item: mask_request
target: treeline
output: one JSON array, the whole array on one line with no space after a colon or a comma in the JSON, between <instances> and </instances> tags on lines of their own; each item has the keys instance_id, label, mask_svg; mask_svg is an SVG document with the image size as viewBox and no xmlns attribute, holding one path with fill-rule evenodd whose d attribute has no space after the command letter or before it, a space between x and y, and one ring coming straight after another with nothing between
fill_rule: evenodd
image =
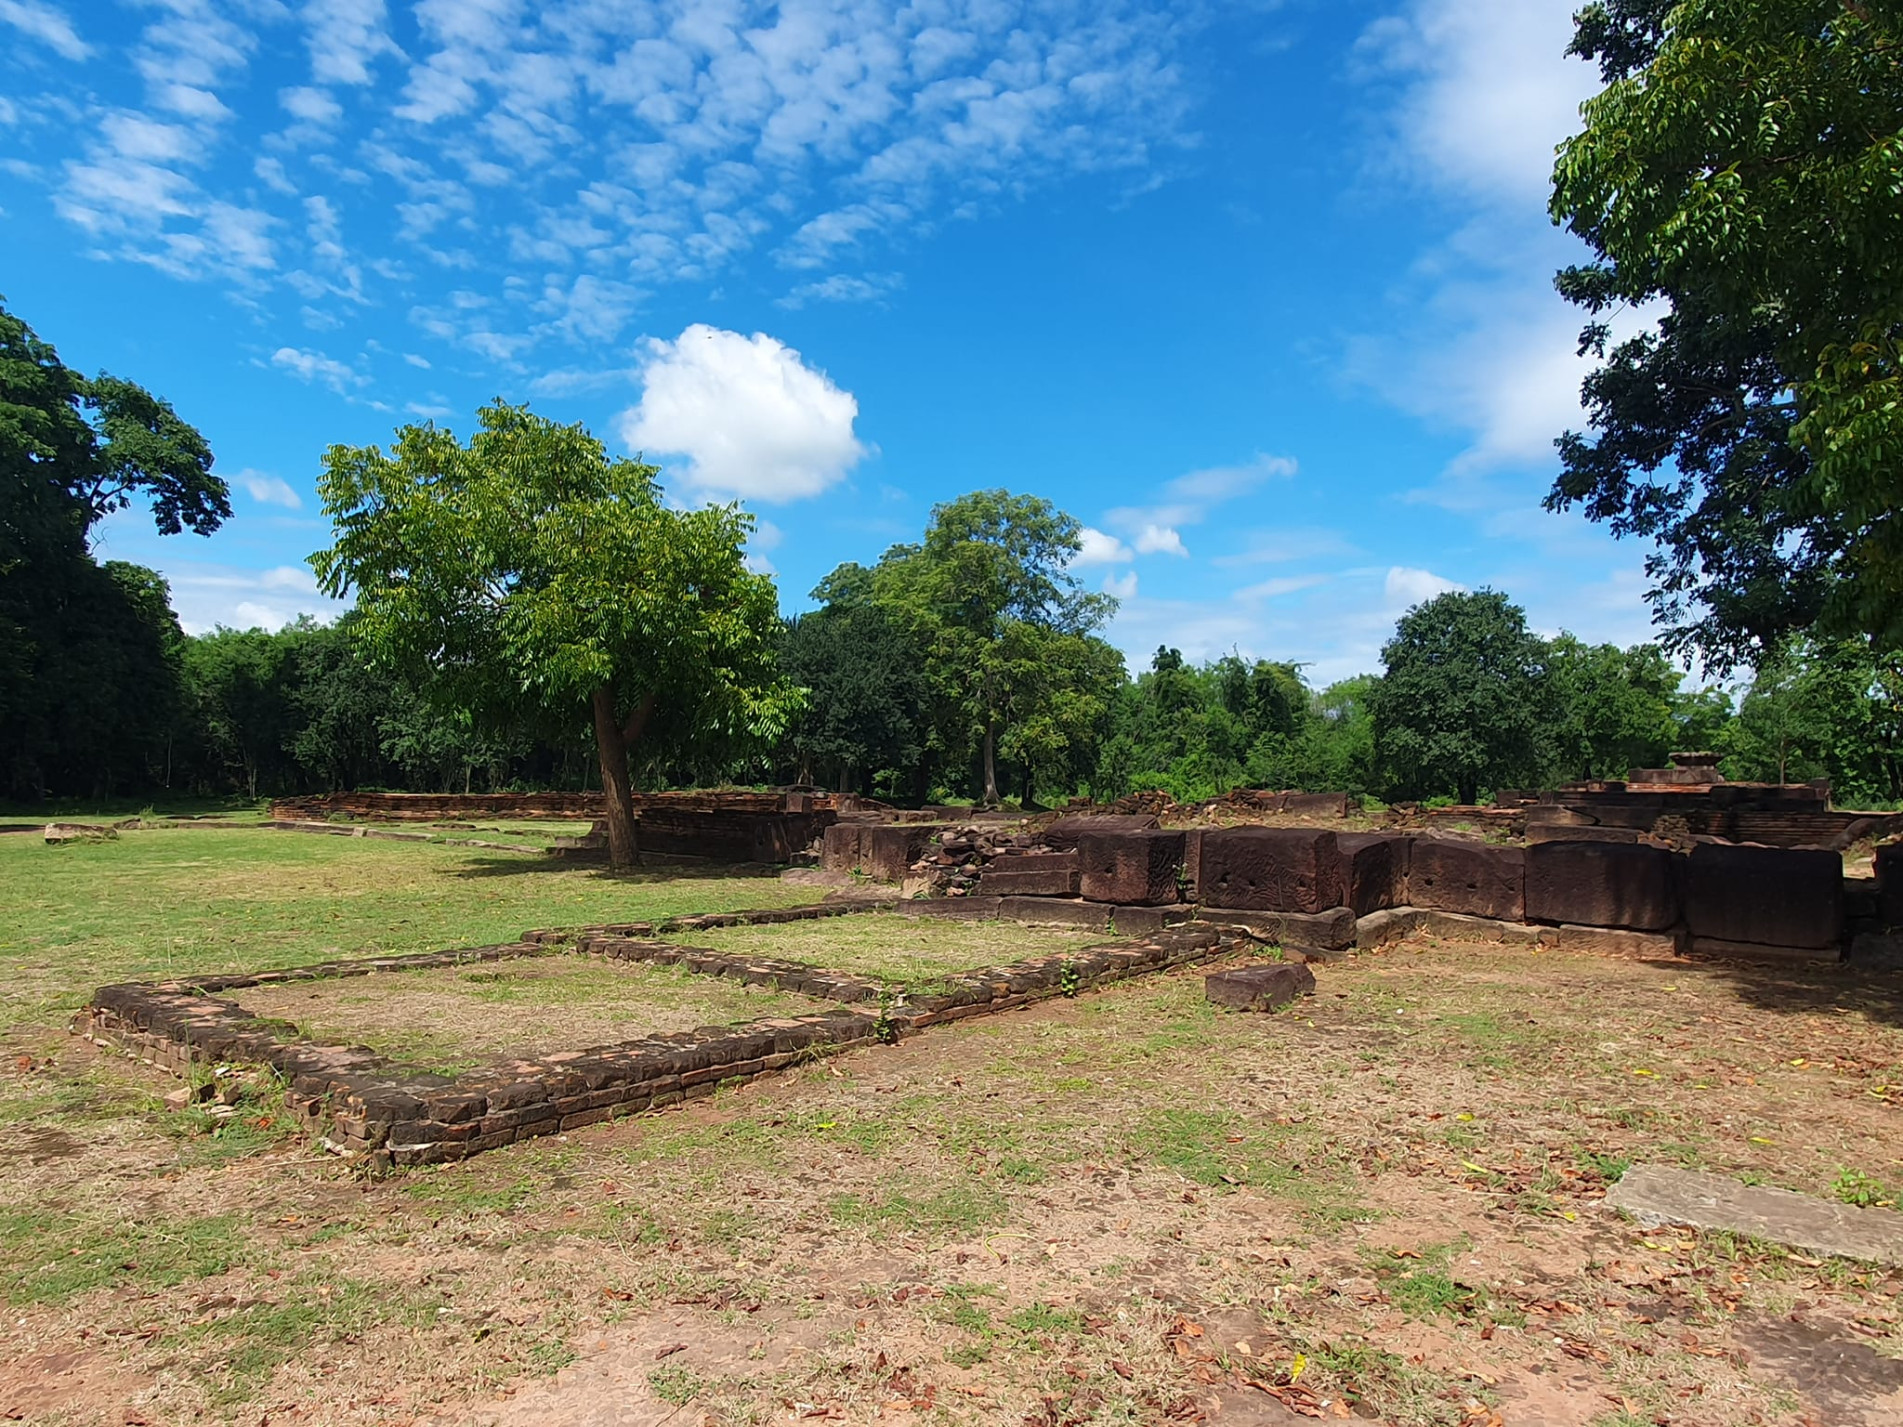
<instances>
[{"instance_id":1,"label":"treeline","mask_svg":"<svg viewBox=\"0 0 1903 1427\"><path fill-rule=\"evenodd\" d=\"M1783 636L1736 694L1692 687L1655 645L1625 648L1538 637L1503 594L1450 592L1405 613L1381 655L1382 671L1315 690L1296 664L1228 657L1196 667L1165 646L1134 679L1102 633L1116 602L1080 584L1081 524L1043 499L988 489L936 506L919 542L893 546L875 565L842 564L813 593L818 609L781 620L774 587L742 559L750 518L736 507L675 508L663 500L656 468L614 458L588 432L497 402L466 444L434 425L403 427L393 449L331 447L319 486L339 543L312 559L324 588L357 604L338 624L184 635L156 572L92 557L89 534L101 517L141 500L162 533L213 532L231 512L208 445L163 402L135 384L74 373L23 323L0 308L0 795L23 801L182 792L257 796L357 788L429 790L612 787L633 854L629 787L807 783L907 802L1014 799L1024 806L1161 789L1186 802L1245 785L1471 802L1489 791L1624 774L1686 746L1717 749L1734 779L1830 780L1845 802L1903 801L1902 668L1869 637Z\"/></svg>"},{"instance_id":2,"label":"treeline","mask_svg":"<svg viewBox=\"0 0 1903 1427\"><path fill-rule=\"evenodd\" d=\"M1296 664L1228 657L1197 665L1166 646L1132 679L1110 646L1080 634L1070 670L1044 671L1037 690L1014 689L1016 721L995 737L996 779L1004 797L1033 805L1159 789L1186 803L1245 786L1359 793L1389 800L1451 798L1625 774L1685 747L1720 751L1728 777L1758 781L1830 780L1841 802L1866 806L1903 801L1903 718L1898 717L1899 670L1879 666L1858 643L1792 644L1738 691L1693 687L1654 644L1627 648L1532 636L1501 596L1446 595L1406 615L1384 654L1387 671L1312 688ZM98 638L82 644L92 675L57 692L82 719L52 721L38 748L16 742L9 795L17 799L180 793L257 797L351 789L470 791L600 786L586 726L565 737L488 732L366 663L345 619L191 637L180 632L158 575L118 563L98 568L115 601L110 658ZM847 566L820 588L835 597L816 611L785 620L780 656L786 678L808 691L806 708L774 748L702 766L647 764L636 771L642 787L804 783L910 802L983 797L983 719L935 683L921 636L871 595L867 572ZM1452 664L1428 633L1465 631L1478 657ZM1502 622L1511 650L1504 662L1473 626Z\"/></svg>"}]
</instances>

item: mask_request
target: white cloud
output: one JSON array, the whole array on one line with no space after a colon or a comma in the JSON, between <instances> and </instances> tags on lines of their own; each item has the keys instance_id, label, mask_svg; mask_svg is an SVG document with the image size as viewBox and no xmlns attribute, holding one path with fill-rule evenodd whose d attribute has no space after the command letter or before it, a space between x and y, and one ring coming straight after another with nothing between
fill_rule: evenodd
<instances>
[{"instance_id":1,"label":"white cloud","mask_svg":"<svg viewBox=\"0 0 1903 1427\"><path fill-rule=\"evenodd\" d=\"M1142 526L1133 539L1136 552L1143 554L1163 553L1178 556L1187 556L1189 552L1185 546L1178 531L1172 527L1149 523Z\"/></svg>"},{"instance_id":2,"label":"white cloud","mask_svg":"<svg viewBox=\"0 0 1903 1427\"><path fill-rule=\"evenodd\" d=\"M282 107L295 118L312 124L326 125L342 117L343 108L327 90L315 87L290 87L280 91L279 100Z\"/></svg>"},{"instance_id":3,"label":"white cloud","mask_svg":"<svg viewBox=\"0 0 1903 1427\"><path fill-rule=\"evenodd\" d=\"M1545 206L1556 146L1579 127L1578 106L1599 84L1594 67L1564 54L1572 35L1571 4L1499 0L1411 0L1401 13L1370 25L1357 48L1376 70L1369 82L1397 84L1377 165L1398 190L1426 190L1455 214L1440 238L1418 256L1399 311L1383 333L1349 343L1346 370L1394 404L1433 424L1469 433L1472 440L1426 497L1464 510L1530 498L1522 489L1509 496L1487 472L1553 468L1553 438L1580 423L1579 385L1592 364L1575 353L1582 317L1551 290L1552 271L1581 257L1581 247L1546 221Z\"/></svg>"},{"instance_id":4,"label":"white cloud","mask_svg":"<svg viewBox=\"0 0 1903 1427\"><path fill-rule=\"evenodd\" d=\"M1105 521L1130 534L1138 553L1165 553L1184 557L1189 553L1177 528L1202 523L1211 509L1245 494L1271 479L1292 477L1298 469L1295 459L1282 456L1259 455L1242 465L1206 468L1186 473L1165 483L1160 490L1161 501L1153 506L1116 508L1106 513Z\"/></svg>"},{"instance_id":5,"label":"white cloud","mask_svg":"<svg viewBox=\"0 0 1903 1427\"><path fill-rule=\"evenodd\" d=\"M319 382L341 394L349 389L362 386L367 380L346 364L331 358L320 352L286 346L278 348L271 356L271 364L307 382Z\"/></svg>"},{"instance_id":6,"label":"white cloud","mask_svg":"<svg viewBox=\"0 0 1903 1427\"><path fill-rule=\"evenodd\" d=\"M852 429L859 410L856 399L802 360L800 354L763 332L748 336L696 323L671 342L650 338L641 363L643 396L618 419L621 437L632 450L684 457L679 477L698 496L728 496L778 503L817 495L840 480L868 453Z\"/></svg>"},{"instance_id":7,"label":"white cloud","mask_svg":"<svg viewBox=\"0 0 1903 1427\"><path fill-rule=\"evenodd\" d=\"M403 353L403 360L410 366L425 370L431 369L432 364L425 358L420 355L411 353Z\"/></svg>"},{"instance_id":8,"label":"white cloud","mask_svg":"<svg viewBox=\"0 0 1903 1427\"><path fill-rule=\"evenodd\" d=\"M1240 589L1235 592L1234 598L1246 601L1273 599L1302 591L1328 581L1331 577L1325 574L1304 575L1272 578Z\"/></svg>"},{"instance_id":9,"label":"white cloud","mask_svg":"<svg viewBox=\"0 0 1903 1427\"><path fill-rule=\"evenodd\" d=\"M1464 586L1423 569L1395 566L1386 571L1383 589L1387 606L1396 611L1410 608L1448 592L1464 590Z\"/></svg>"},{"instance_id":10,"label":"white cloud","mask_svg":"<svg viewBox=\"0 0 1903 1427\"><path fill-rule=\"evenodd\" d=\"M92 52L62 11L39 0L0 0L0 24L5 24L46 45L65 59L76 62L86 59Z\"/></svg>"},{"instance_id":11,"label":"white cloud","mask_svg":"<svg viewBox=\"0 0 1903 1427\"><path fill-rule=\"evenodd\" d=\"M1087 526L1080 529L1081 550L1072 563L1077 566L1086 566L1127 562L1133 558L1133 552L1126 544L1115 536Z\"/></svg>"},{"instance_id":12,"label":"white cloud","mask_svg":"<svg viewBox=\"0 0 1903 1427\"><path fill-rule=\"evenodd\" d=\"M302 502L297 492L282 478L269 473L247 468L238 473L234 480L243 487L254 501L266 504L277 504L293 509L301 508Z\"/></svg>"},{"instance_id":13,"label":"white cloud","mask_svg":"<svg viewBox=\"0 0 1903 1427\"><path fill-rule=\"evenodd\" d=\"M188 634L208 634L214 627L278 629L304 614L328 622L347 610L348 604L322 595L310 570L295 565L258 569L208 563L161 559L154 562L171 586L173 606Z\"/></svg>"},{"instance_id":14,"label":"white cloud","mask_svg":"<svg viewBox=\"0 0 1903 1427\"><path fill-rule=\"evenodd\" d=\"M1102 584L1102 591L1121 601L1133 600L1137 596L1139 576L1135 570L1129 570L1120 575L1107 575Z\"/></svg>"},{"instance_id":15,"label":"white cloud","mask_svg":"<svg viewBox=\"0 0 1903 1427\"><path fill-rule=\"evenodd\" d=\"M777 305L796 311L810 303L821 302L859 303L882 302L903 286L903 279L898 273L875 273L859 276L835 274L824 279L798 285L777 301Z\"/></svg>"},{"instance_id":16,"label":"white cloud","mask_svg":"<svg viewBox=\"0 0 1903 1427\"><path fill-rule=\"evenodd\" d=\"M302 11L313 78L319 82L364 86L372 83L371 63L382 55L402 58L402 52L387 33L385 0L307 0Z\"/></svg>"}]
</instances>

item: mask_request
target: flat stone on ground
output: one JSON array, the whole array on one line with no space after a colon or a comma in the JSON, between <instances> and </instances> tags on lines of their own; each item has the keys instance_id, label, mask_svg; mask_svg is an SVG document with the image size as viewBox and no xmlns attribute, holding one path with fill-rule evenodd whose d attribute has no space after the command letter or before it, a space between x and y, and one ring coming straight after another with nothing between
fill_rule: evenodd
<instances>
[{"instance_id":1,"label":"flat stone on ground","mask_svg":"<svg viewBox=\"0 0 1903 1427\"><path fill-rule=\"evenodd\" d=\"M1903 1215L1889 1210L1848 1206L1775 1188L1746 1186L1726 1177L1654 1164L1637 1164L1630 1167L1604 1201L1610 1207L1624 1210L1647 1229L1669 1224L1739 1233L1793 1248L1893 1266L1903 1266Z\"/></svg>"},{"instance_id":2,"label":"flat stone on ground","mask_svg":"<svg viewBox=\"0 0 1903 1427\"><path fill-rule=\"evenodd\" d=\"M1314 973L1303 963L1267 963L1211 974L1205 978L1206 997L1213 1004L1234 1009L1274 1011L1314 991L1316 983Z\"/></svg>"}]
</instances>

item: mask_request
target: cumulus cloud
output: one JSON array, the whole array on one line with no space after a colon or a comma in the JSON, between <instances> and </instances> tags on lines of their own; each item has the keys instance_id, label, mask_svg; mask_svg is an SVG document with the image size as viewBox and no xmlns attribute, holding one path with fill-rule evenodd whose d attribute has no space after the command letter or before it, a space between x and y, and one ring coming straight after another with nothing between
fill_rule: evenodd
<instances>
[{"instance_id":1,"label":"cumulus cloud","mask_svg":"<svg viewBox=\"0 0 1903 1427\"><path fill-rule=\"evenodd\" d=\"M1086 566L1127 562L1133 558L1133 552L1124 542L1115 536L1087 526L1080 529L1081 549L1073 564L1079 566Z\"/></svg>"},{"instance_id":2,"label":"cumulus cloud","mask_svg":"<svg viewBox=\"0 0 1903 1427\"><path fill-rule=\"evenodd\" d=\"M839 481L869 453L854 433L858 402L824 373L806 364L798 352L763 332L749 336L695 323L673 341L649 339L641 363L642 398L619 418L619 432L630 449L682 458L678 473L693 494L781 502L816 496Z\"/></svg>"},{"instance_id":3,"label":"cumulus cloud","mask_svg":"<svg viewBox=\"0 0 1903 1427\"><path fill-rule=\"evenodd\" d=\"M1466 587L1424 569L1396 566L1387 569L1384 583L1384 597L1389 608L1397 611L1418 605L1445 593L1464 590Z\"/></svg>"},{"instance_id":4,"label":"cumulus cloud","mask_svg":"<svg viewBox=\"0 0 1903 1427\"><path fill-rule=\"evenodd\" d=\"M1187 556L1188 552L1178 531L1172 527L1149 523L1138 530L1134 538L1134 549L1141 554L1163 553L1179 556Z\"/></svg>"},{"instance_id":5,"label":"cumulus cloud","mask_svg":"<svg viewBox=\"0 0 1903 1427\"><path fill-rule=\"evenodd\" d=\"M246 491L253 500L265 504L274 504L293 509L301 508L302 502L297 492L283 479L273 474L245 468L234 478Z\"/></svg>"},{"instance_id":6,"label":"cumulus cloud","mask_svg":"<svg viewBox=\"0 0 1903 1427\"><path fill-rule=\"evenodd\" d=\"M76 62L87 58L92 50L81 38L66 15L54 6L35 0L0 0L0 22L49 47L63 58Z\"/></svg>"},{"instance_id":7,"label":"cumulus cloud","mask_svg":"<svg viewBox=\"0 0 1903 1427\"><path fill-rule=\"evenodd\" d=\"M313 78L319 82L366 86L372 81L371 63L381 56L402 57L402 52L388 34L384 0L308 0L302 10Z\"/></svg>"},{"instance_id":8,"label":"cumulus cloud","mask_svg":"<svg viewBox=\"0 0 1903 1427\"><path fill-rule=\"evenodd\" d=\"M1102 591L1121 601L1129 601L1137 596L1139 578L1136 571L1132 570L1119 575L1107 575L1102 584Z\"/></svg>"}]
</instances>

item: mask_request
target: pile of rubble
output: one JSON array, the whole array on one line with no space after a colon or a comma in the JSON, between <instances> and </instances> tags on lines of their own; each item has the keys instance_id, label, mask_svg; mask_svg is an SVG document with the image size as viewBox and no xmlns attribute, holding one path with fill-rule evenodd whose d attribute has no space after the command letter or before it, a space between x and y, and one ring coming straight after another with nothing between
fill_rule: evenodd
<instances>
[{"instance_id":1,"label":"pile of rubble","mask_svg":"<svg viewBox=\"0 0 1903 1427\"><path fill-rule=\"evenodd\" d=\"M1040 843L1041 834L1020 824L1007 826L973 823L945 829L912 865L903 885L904 895L963 896L971 894L986 866L1001 854L1038 855L1052 850Z\"/></svg>"}]
</instances>

